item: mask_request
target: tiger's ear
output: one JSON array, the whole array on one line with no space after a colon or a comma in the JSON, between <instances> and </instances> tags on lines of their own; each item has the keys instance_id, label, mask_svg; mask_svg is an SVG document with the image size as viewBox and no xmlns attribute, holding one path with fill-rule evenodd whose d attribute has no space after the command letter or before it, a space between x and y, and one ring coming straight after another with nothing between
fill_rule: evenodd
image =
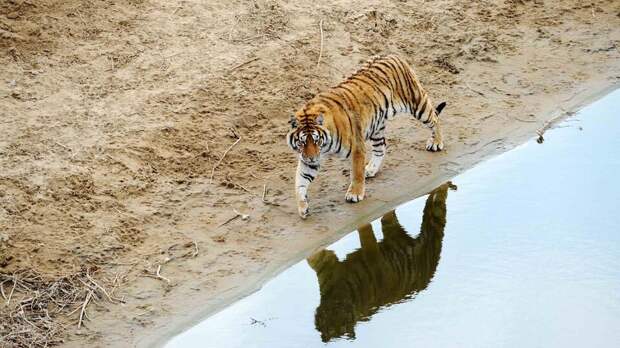
<instances>
[{"instance_id":1,"label":"tiger's ear","mask_svg":"<svg viewBox=\"0 0 620 348\"><path fill-rule=\"evenodd\" d=\"M291 115L289 120L288 123L292 125L291 126L292 129L297 128L297 121L294 115Z\"/></svg>"},{"instance_id":2,"label":"tiger's ear","mask_svg":"<svg viewBox=\"0 0 620 348\"><path fill-rule=\"evenodd\" d=\"M436 110L436 114L439 115L446 105L446 102L441 102L441 103L437 105Z\"/></svg>"},{"instance_id":3,"label":"tiger's ear","mask_svg":"<svg viewBox=\"0 0 620 348\"><path fill-rule=\"evenodd\" d=\"M316 119L316 123L319 125L323 125L324 118L322 112Z\"/></svg>"}]
</instances>

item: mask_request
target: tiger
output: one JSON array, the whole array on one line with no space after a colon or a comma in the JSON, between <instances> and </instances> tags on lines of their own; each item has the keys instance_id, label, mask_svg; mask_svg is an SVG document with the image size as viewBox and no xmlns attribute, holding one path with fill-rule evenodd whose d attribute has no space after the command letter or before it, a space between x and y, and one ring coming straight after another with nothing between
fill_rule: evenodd
<instances>
[{"instance_id":1,"label":"tiger","mask_svg":"<svg viewBox=\"0 0 620 348\"><path fill-rule=\"evenodd\" d=\"M399 113L409 113L431 129L431 135L426 144L426 150L434 152L444 149L444 144L438 116L446 105L445 101L435 107L427 93L423 88L411 66L398 56L389 55L371 58L357 71L340 83L316 95L292 115L289 121L291 128L286 136L287 145L299 155L295 178L295 191L298 213L303 220L309 215L308 188L311 182L317 177L322 156L332 154L351 159L350 184L345 196L347 202L354 203L362 201L365 195L365 179L375 177L380 169L386 154L386 142L385 138L386 120L391 120ZM372 149L369 161L366 165L366 141L371 141Z\"/></svg>"},{"instance_id":2,"label":"tiger","mask_svg":"<svg viewBox=\"0 0 620 348\"><path fill-rule=\"evenodd\" d=\"M322 341L326 342L341 337L355 338L355 327L357 322L370 320L373 315L382 309L414 297L427 288L435 274L440 258L447 214L447 199L449 190L457 190L457 186L448 181L429 193L425 203L419 235L411 237L399 222L395 211L387 212L381 219L382 240L377 241L371 224L365 224L358 228L360 248L348 254L341 262L333 251L325 249L310 256L306 261L316 274L319 285L320 302L315 312L315 328L320 332Z\"/></svg>"}]
</instances>

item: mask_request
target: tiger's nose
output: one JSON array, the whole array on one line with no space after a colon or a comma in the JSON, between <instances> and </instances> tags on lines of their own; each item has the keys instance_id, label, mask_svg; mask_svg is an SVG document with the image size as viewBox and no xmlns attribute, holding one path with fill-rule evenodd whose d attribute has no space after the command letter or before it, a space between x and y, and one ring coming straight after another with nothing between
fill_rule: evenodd
<instances>
[{"instance_id":1,"label":"tiger's nose","mask_svg":"<svg viewBox=\"0 0 620 348\"><path fill-rule=\"evenodd\" d=\"M318 161L318 156L307 156L303 155L301 156L303 161L309 163L313 163Z\"/></svg>"}]
</instances>

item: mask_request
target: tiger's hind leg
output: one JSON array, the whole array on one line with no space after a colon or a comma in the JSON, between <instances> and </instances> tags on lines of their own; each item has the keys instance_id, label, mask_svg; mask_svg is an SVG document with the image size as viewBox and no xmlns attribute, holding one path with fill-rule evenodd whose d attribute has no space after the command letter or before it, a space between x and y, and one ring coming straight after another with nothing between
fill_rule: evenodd
<instances>
[{"instance_id":1,"label":"tiger's hind leg","mask_svg":"<svg viewBox=\"0 0 620 348\"><path fill-rule=\"evenodd\" d=\"M368 178L374 177L378 172L381 167L383 161L385 157L386 151L386 143L384 133L384 125L381 125L381 128L372 135L369 138L371 142L372 148L371 158L365 168L365 177Z\"/></svg>"},{"instance_id":2,"label":"tiger's hind leg","mask_svg":"<svg viewBox=\"0 0 620 348\"><path fill-rule=\"evenodd\" d=\"M444 146L442 134L437 116L434 116L434 122L432 121L427 124L431 131L431 137L427 141L426 146L426 150L429 151L434 152L443 150Z\"/></svg>"},{"instance_id":3,"label":"tiger's hind leg","mask_svg":"<svg viewBox=\"0 0 620 348\"><path fill-rule=\"evenodd\" d=\"M443 102L441 103L433 110L429 100L427 99L419 115L413 115L418 119L422 121L431 131L431 137L427 141L426 146L426 150L429 151L434 152L443 150L444 147L443 138L440 126L439 115L447 103Z\"/></svg>"}]
</instances>

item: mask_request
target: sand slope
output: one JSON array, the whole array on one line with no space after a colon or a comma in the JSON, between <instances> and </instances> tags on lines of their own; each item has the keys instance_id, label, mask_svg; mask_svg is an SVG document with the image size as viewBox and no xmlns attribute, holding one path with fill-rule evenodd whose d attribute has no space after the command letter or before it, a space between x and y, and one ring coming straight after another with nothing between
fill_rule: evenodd
<instances>
[{"instance_id":1,"label":"sand slope","mask_svg":"<svg viewBox=\"0 0 620 348\"><path fill-rule=\"evenodd\" d=\"M4 296L13 298L0 304L0 346L65 341L78 347L88 340L96 346L152 343L255 287L271 273L352 228L363 218L378 216L397 203L430 190L433 186L489 156L506 150L532 136L550 120L567 114L620 82L620 3L616 1L404 1L316 1L306 4L281 1L108 1L15 0L0 3L0 266L0 278ZM328 160L310 191L312 216L305 222L297 218L292 192L295 157L284 144L288 116L318 91L341 80L371 55L394 52L409 60L434 100L449 102L442 116L447 151L434 155L423 150L428 131L404 116L388 125L388 154L383 171L367 185L367 200L354 206L343 202L348 180L348 161ZM35 289L48 291L55 283L67 287L75 297L62 297L67 308L54 308L55 297L35 300L50 306L49 318L41 319L42 307L19 312L19 300L33 298ZM85 308L84 326L77 330L81 306L90 292L94 298ZM323 20L324 48L319 66L319 22ZM250 216L233 220L236 211ZM218 166L221 156L238 140Z\"/></svg>"}]
</instances>

